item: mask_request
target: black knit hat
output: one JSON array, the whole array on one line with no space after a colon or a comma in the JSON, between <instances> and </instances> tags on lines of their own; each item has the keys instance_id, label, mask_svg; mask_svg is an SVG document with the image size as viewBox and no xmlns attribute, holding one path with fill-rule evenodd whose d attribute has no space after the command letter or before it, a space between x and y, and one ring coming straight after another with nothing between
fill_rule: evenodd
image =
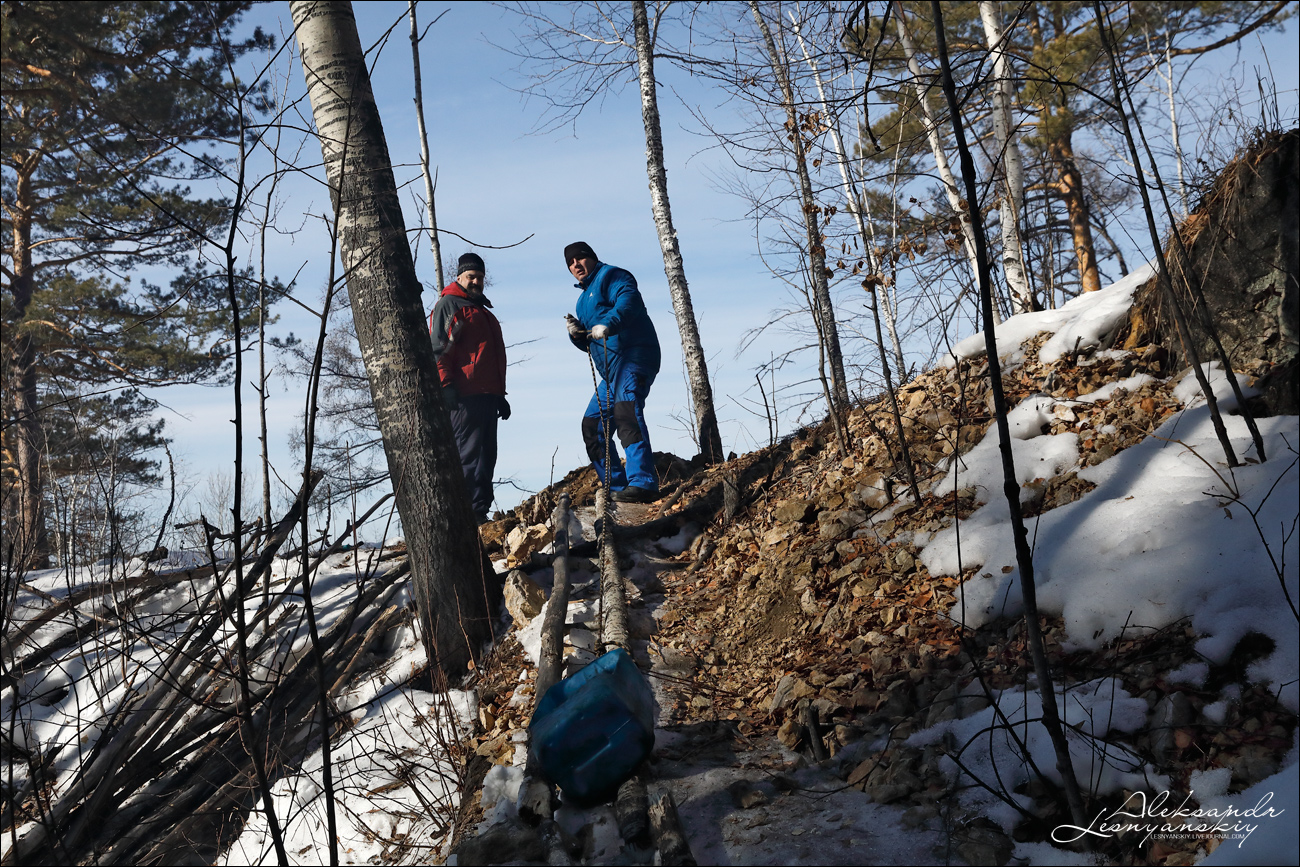
<instances>
[{"instance_id":1,"label":"black knit hat","mask_svg":"<svg viewBox=\"0 0 1300 867\"><path fill-rule=\"evenodd\" d=\"M584 241L578 241L567 245L564 249L564 254L566 266L575 259L588 258L599 260L597 256L588 243Z\"/></svg>"},{"instance_id":2,"label":"black knit hat","mask_svg":"<svg viewBox=\"0 0 1300 867\"><path fill-rule=\"evenodd\" d=\"M460 256L458 261L457 276L469 270L475 270L485 272L485 268L483 260L478 254L470 252Z\"/></svg>"}]
</instances>

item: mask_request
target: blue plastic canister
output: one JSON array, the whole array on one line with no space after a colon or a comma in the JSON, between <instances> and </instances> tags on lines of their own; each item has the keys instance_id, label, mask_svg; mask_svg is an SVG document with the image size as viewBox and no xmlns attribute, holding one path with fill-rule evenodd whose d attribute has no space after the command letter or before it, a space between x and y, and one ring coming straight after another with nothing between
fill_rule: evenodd
<instances>
[{"instance_id":1,"label":"blue plastic canister","mask_svg":"<svg viewBox=\"0 0 1300 867\"><path fill-rule=\"evenodd\" d=\"M538 704L530 724L530 757L537 762L546 778L560 786L566 800L586 807L609 801L651 751L654 743L655 702L649 685L627 652L617 649L607 653L549 689Z\"/></svg>"}]
</instances>

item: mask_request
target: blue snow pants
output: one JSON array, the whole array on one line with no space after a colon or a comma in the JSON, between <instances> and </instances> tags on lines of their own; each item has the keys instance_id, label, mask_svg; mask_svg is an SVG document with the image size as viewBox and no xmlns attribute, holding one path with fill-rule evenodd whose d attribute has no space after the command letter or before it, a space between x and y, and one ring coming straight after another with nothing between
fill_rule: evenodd
<instances>
[{"instance_id":1,"label":"blue snow pants","mask_svg":"<svg viewBox=\"0 0 1300 867\"><path fill-rule=\"evenodd\" d=\"M626 469L621 465L616 448L610 443L609 485L613 491L633 486L657 492L659 488L648 431L644 417L644 405L657 371L632 363L624 363L618 367L612 383L602 380L590 402L582 421L582 431L588 454L603 482L606 475L605 463L607 422L612 414L613 429L617 434L626 455Z\"/></svg>"}]
</instances>

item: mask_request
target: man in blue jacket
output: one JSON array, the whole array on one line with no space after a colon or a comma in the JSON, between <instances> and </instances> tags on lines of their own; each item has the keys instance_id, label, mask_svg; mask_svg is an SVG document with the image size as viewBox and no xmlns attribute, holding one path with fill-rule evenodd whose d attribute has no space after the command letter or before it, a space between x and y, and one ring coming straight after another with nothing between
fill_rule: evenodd
<instances>
[{"instance_id":1,"label":"man in blue jacket","mask_svg":"<svg viewBox=\"0 0 1300 867\"><path fill-rule=\"evenodd\" d=\"M658 338L632 274L622 269L600 262L587 242L575 242L564 249L565 262L581 291L574 315L565 315L570 339L578 349L588 352L602 380L583 417L582 430L586 448L602 482L608 482L616 502L646 503L658 499L658 484L643 406L661 364ZM626 456L626 467L621 466L616 449L609 443L610 467L606 468L606 420L611 419Z\"/></svg>"}]
</instances>

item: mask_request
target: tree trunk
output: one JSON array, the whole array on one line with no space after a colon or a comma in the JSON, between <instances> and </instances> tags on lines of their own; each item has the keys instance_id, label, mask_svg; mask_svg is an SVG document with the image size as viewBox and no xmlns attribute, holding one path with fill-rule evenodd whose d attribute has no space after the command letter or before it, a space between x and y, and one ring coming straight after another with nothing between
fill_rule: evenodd
<instances>
[{"instance_id":1,"label":"tree trunk","mask_svg":"<svg viewBox=\"0 0 1300 867\"><path fill-rule=\"evenodd\" d=\"M695 411L699 450L709 465L723 461L723 451L708 373L676 233L671 216L654 71L653 42L649 29L644 0L634 0L632 5L643 119L646 137L647 165L652 211L661 248L667 280L681 339L684 359Z\"/></svg>"},{"instance_id":2,"label":"tree trunk","mask_svg":"<svg viewBox=\"0 0 1300 867\"><path fill-rule=\"evenodd\" d=\"M436 291L441 292L442 288L446 285L436 218L435 201L435 187L431 169L431 162L423 108L421 70L419 50L420 37L418 33L416 10L416 0L408 0L408 11L411 27L410 35L414 81L414 97L421 153L421 164L426 194L431 251L434 258L436 274Z\"/></svg>"},{"instance_id":3,"label":"tree trunk","mask_svg":"<svg viewBox=\"0 0 1300 867\"><path fill-rule=\"evenodd\" d=\"M892 325L893 314L888 308L887 293L882 283L881 264L876 254L872 236L863 213L866 197L860 194L850 174L847 152L838 125L838 117L832 114L819 68L808 49L797 23L795 29L805 61L811 69L823 108L827 112L831 138L839 165L846 206L854 217L869 270L868 277L863 281L874 326L881 369L895 422L903 462L914 502L919 504L921 500L915 470L906 437L882 331L880 302L884 301ZM902 353L895 338L895 349L900 370L903 364ZM836 432L840 437L843 451L842 435L837 425Z\"/></svg>"},{"instance_id":4,"label":"tree trunk","mask_svg":"<svg viewBox=\"0 0 1300 867\"><path fill-rule=\"evenodd\" d=\"M1060 118L1054 117L1052 104L1046 101L1042 105L1038 123L1041 129L1055 131L1047 134L1047 150L1049 158L1057 167L1058 181L1047 186L1065 202L1077 263L1082 292L1098 291L1101 286L1082 176L1075 161L1072 142L1073 123L1064 91L1058 91ZM1031 3L1028 9L1030 34L1036 55L1044 52L1042 26L1035 8ZM1058 19L1055 23L1057 34L1065 28Z\"/></svg>"},{"instance_id":5,"label":"tree trunk","mask_svg":"<svg viewBox=\"0 0 1300 867\"><path fill-rule=\"evenodd\" d=\"M913 79L913 83L927 136L938 173L950 205L960 222L963 244L972 273L973 279L978 286L978 269L972 221L980 218L977 203L963 201L955 178L938 133L938 125L929 101L928 90L923 82L920 66L916 58L915 46L908 31L901 6L897 6L895 11L896 25L908 67ZM999 322L997 304L993 312Z\"/></svg>"},{"instance_id":6,"label":"tree trunk","mask_svg":"<svg viewBox=\"0 0 1300 867\"><path fill-rule=\"evenodd\" d=\"M813 74L822 108L826 114L832 143L838 163L847 209L853 216L872 272L879 273L880 266L873 241L873 229L866 222L870 217L866 196L860 194L852 176L848 153L839 126L839 116L832 111L831 103L827 96L820 70L805 43L800 27L796 23L795 30L805 60ZM882 308L886 328L888 329L897 368L901 374L905 369L905 361L897 333L897 322L892 303L887 291L871 294L871 307L876 323L883 366L888 367L884 346L879 334L880 316L877 307ZM887 387L892 389L887 368L885 372Z\"/></svg>"},{"instance_id":7,"label":"tree trunk","mask_svg":"<svg viewBox=\"0 0 1300 867\"><path fill-rule=\"evenodd\" d=\"M1024 173L1017 132L1011 116L1013 90L1010 63L1006 50L998 4L989 0L981 0L979 6L989 50L994 56L994 130L1003 169L1005 186L1000 209L1003 267L1013 311L1017 313L1028 312L1038 308L1028 278L1024 263L1022 237L1018 223L1024 207Z\"/></svg>"},{"instance_id":8,"label":"tree trunk","mask_svg":"<svg viewBox=\"0 0 1300 867\"><path fill-rule=\"evenodd\" d=\"M386 144L350 2L296 2L290 4L328 179L336 205L338 235L355 323L410 557L414 594L430 662L448 676L459 678L490 632L487 592L472 514L449 418L440 403L440 384L424 321L420 286L416 278Z\"/></svg>"},{"instance_id":9,"label":"tree trunk","mask_svg":"<svg viewBox=\"0 0 1300 867\"><path fill-rule=\"evenodd\" d=\"M779 53L769 26L755 0L750 0L751 10L765 41L773 71L777 79L788 118L786 131L794 149L794 161L800 189L801 209L807 235L810 281L819 324L819 338L824 342L832 380L832 412L846 409L849 401L847 384L837 326L829 290L824 243L818 223L820 210L816 205L808 169L805 144L787 68Z\"/></svg>"},{"instance_id":10,"label":"tree trunk","mask_svg":"<svg viewBox=\"0 0 1300 867\"><path fill-rule=\"evenodd\" d=\"M36 353L31 335L14 326L21 321L34 294L35 280L31 249L31 171L36 166L33 159L27 172L20 165L14 189L12 249L14 272L11 278L12 308L7 318L9 322L3 383L9 428L3 444L7 472L2 480L6 549L0 553L10 567L22 570L46 567L49 561L48 540L45 524L42 465L45 441L39 414Z\"/></svg>"},{"instance_id":11,"label":"tree trunk","mask_svg":"<svg viewBox=\"0 0 1300 867\"><path fill-rule=\"evenodd\" d=\"M1083 799L1059 713L1052 672L1046 654L1037 604L1032 554L1022 514L1008 419L1008 406L1003 388L993 317L992 287L984 228L981 223L973 226L977 271L988 365L988 373L1003 473L1003 490L1011 520L1014 549L1019 570L1027 645L1032 659L1042 701L1042 723L1048 731L1056 756L1056 769L1063 782L1067 801L1075 824L1085 823ZM932 0L931 5L935 25L938 55L964 182L969 199L974 200L978 193L974 162L967 144L954 81L949 62L940 0Z\"/></svg>"},{"instance_id":12,"label":"tree trunk","mask_svg":"<svg viewBox=\"0 0 1300 867\"><path fill-rule=\"evenodd\" d=\"M1084 193L1083 180L1074 158L1071 133L1067 130L1048 144L1048 154L1058 167L1059 179L1053 187L1065 203L1077 260L1082 292L1098 291L1101 287L1088 209Z\"/></svg>"}]
</instances>

